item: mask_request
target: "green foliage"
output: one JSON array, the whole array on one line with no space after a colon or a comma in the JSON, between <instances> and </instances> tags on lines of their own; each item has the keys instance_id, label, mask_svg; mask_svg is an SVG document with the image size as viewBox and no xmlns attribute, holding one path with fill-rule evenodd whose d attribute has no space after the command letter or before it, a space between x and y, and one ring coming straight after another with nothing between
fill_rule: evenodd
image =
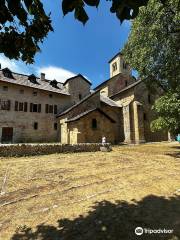
<instances>
[{"instance_id":1,"label":"green foliage","mask_svg":"<svg viewBox=\"0 0 180 240\"><path fill-rule=\"evenodd\" d=\"M20 58L24 61L28 63L33 63L35 54L40 50L39 43L43 42L43 39L47 36L48 32L53 30L51 24L50 16L47 16L43 8L43 4L38 0L0 0L0 53L4 53L8 58L13 59L20 59Z\"/></svg>"},{"instance_id":2,"label":"green foliage","mask_svg":"<svg viewBox=\"0 0 180 240\"><path fill-rule=\"evenodd\" d=\"M180 20L180 0L169 0L163 5L157 0L150 0L146 8L142 7L137 18L132 22L132 29L127 43L123 51L126 59L132 67L138 71L141 79L145 82L150 90L157 93L161 96L155 103L154 107L153 107L157 114L157 119L152 122L151 127L153 131L158 130L167 129L174 133L180 131L180 91L179 87L180 81L180 39L180 30L179 26Z\"/></svg>"},{"instance_id":3,"label":"green foliage","mask_svg":"<svg viewBox=\"0 0 180 240\"><path fill-rule=\"evenodd\" d=\"M165 95L161 97L157 100L156 101L153 107L153 109L157 112L158 116L158 118L151 123L151 126L152 130L156 131L157 130L161 130L166 129L175 134L180 133L180 89L176 89L178 90L174 93L170 91L165 94Z\"/></svg>"},{"instance_id":4,"label":"green foliage","mask_svg":"<svg viewBox=\"0 0 180 240\"><path fill-rule=\"evenodd\" d=\"M132 67L138 71L141 79L145 80L149 87L153 88L153 89L157 88L157 85L162 87L166 91L172 90L176 88L179 84L180 78L180 63L179 59L180 49L180 30L179 26L180 20L180 0L169 0L163 5L157 0L149 0L147 7L142 7L137 18L133 21L132 26L131 32L127 43L123 51L124 51L125 57Z\"/></svg>"},{"instance_id":5,"label":"green foliage","mask_svg":"<svg viewBox=\"0 0 180 240\"><path fill-rule=\"evenodd\" d=\"M140 0L136 1L132 0L123 0L125 1L119 0L111 0L112 4L112 6L110 10L111 12L116 14L117 18L122 22L126 19L132 19L136 17L139 11L139 7L143 6L147 4L148 0ZM98 7L100 0L63 0L62 3L62 7L64 15L65 15L70 12L74 11L74 14L75 18L82 22L84 25L88 20L89 18L85 10L85 6L87 5L95 7Z\"/></svg>"}]
</instances>

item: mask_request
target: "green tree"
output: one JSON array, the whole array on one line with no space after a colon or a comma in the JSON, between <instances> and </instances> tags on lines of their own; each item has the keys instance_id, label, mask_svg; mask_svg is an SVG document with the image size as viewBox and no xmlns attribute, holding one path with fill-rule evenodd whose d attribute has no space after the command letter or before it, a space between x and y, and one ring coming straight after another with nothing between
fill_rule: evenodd
<instances>
[{"instance_id":1,"label":"green tree","mask_svg":"<svg viewBox=\"0 0 180 240\"><path fill-rule=\"evenodd\" d=\"M157 112L158 116L156 120L152 121L151 125L151 129L155 131L157 130L161 130L165 129L168 130L175 135L179 133L180 133L180 90L176 92L172 92L170 91L164 95L157 99L153 107L153 109Z\"/></svg>"},{"instance_id":2,"label":"green tree","mask_svg":"<svg viewBox=\"0 0 180 240\"><path fill-rule=\"evenodd\" d=\"M0 53L4 53L6 57L17 60L21 59L27 63L33 63L35 54L40 50L39 44L42 42L49 32L53 30L51 23L50 15L46 14L44 10L43 5L41 0L0 0ZM141 6L145 6L149 0L108 0L112 2L111 12L116 14L117 17L121 22L125 19L132 19L136 17L138 13ZM62 8L64 15L70 12L74 12L75 18L84 24L86 23L89 17L88 16L85 9L87 5L95 7L98 7L100 0L62 0ZM165 4L168 0L158 0Z\"/></svg>"},{"instance_id":3,"label":"green tree","mask_svg":"<svg viewBox=\"0 0 180 240\"><path fill-rule=\"evenodd\" d=\"M155 82L155 86L159 85L166 91L174 89L178 86L180 75L179 52L180 54L180 0L169 0L164 6L157 0L150 0L146 8L144 7L141 8L138 17L133 21L130 35L128 41L123 50L126 59L135 70L136 68L142 80L146 80L146 83L152 86Z\"/></svg>"},{"instance_id":4,"label":"green tree","mask_svg":"<svg viewBox=\"0 0 180 240\"><path fill-rule=\"evenodd\" d=\"M123 50L126 59L132 67L138 71L140 77L147 85L152 92L163 89L163 96L155 102L154 109L157 113L157 119L152 124L152 130L168 129L173 132L180 130L180 106L180 95L179 91L180 75L180 21L180 0L169 0L164 6L157 0L150 0L146 8L144 7L141 8L139 14L135 20L133 20L131 32L128 41Z\"/></svg>"}]
</instances>

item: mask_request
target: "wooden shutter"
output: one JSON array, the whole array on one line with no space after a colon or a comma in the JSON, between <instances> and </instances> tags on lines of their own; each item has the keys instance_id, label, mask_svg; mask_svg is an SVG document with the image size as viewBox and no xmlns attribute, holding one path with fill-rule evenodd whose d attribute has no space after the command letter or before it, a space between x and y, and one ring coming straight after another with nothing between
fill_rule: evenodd
<instances>
[{"instance_id":1,"label":"wooden shutter","mask_svg":"<svg viewBox=\"0 0 180 240\"><path fill-rule=\"evenodd\" d=\"M49 111L49 105L47 103L45 106L45 112L48 113Z\"/></svg>"},{"instance_id":2,"label":"wooden shutter","mask_svg":"<svg viewBox=\"0 0 180 240\"><path fill-rule=\"evenodd\" d=\"M57 114L57 105L54 105L54 114Z\"/></svg>"},{"instance_id":3,"label":"wooden shutter","mask_svg":"<svg viewBox=\"0 0 180 240\"><path fill-rule=\"evenodd\" d=\"M33 112L33 103L30 103L30 112Z\"/></svg>"},{"instance_id":4,"label":"wooden shutter","mask_svg":"<svg viewBox=\"0 0 180 240\"><path fill-rule=\"evenodd\" d=\"M11 106L11 101L9 99L7 102L7 110L10 110Z\"/></svg>"},{"instance_id":5,"label":"wooden shutter","mask_svg":"<svg viewBox=\"0 0 180 240\"><path fill-rule=\"evenodd\" d=\"M18 111L18 101L15 101L15 111Z\"/></svg>"},{"instance_id":6,"label":"wooden shutter","mask_svg":"<svg viewBox=\"0 0 180 240\"><path fill-rule=\"evenodd\" d=\"M19 105L19 111L23 111L23 107L24 103L20 102Z\"/></svg>"},{"instance_id":7,"label":"wooden shutter","mask_svg":"<svg viewBox=\"0 0 180 240\"><path fill-rule=\"evenodd\" d=\"M53 105L49 105L49 113L53 113Z\"/></svg>"},{"instance_id":8,"label":"wooden shutter","mask_svg":"<svg viewBox=\"0 0 180 240\"><path fill-rule=\"evenodd\" d=\"M24 112L27 112L27 102L24 102Z\"/></svg>"},{"instance_id":9,"label":"wooden shutter","mask_svg":"<svg viewBox=\"0 0 180 240\"><path fill-rule=\"evenodd\" d=\"M41 104L38 104L38 111L40 114L41 110Z\"/></svg>"}]
</instances>

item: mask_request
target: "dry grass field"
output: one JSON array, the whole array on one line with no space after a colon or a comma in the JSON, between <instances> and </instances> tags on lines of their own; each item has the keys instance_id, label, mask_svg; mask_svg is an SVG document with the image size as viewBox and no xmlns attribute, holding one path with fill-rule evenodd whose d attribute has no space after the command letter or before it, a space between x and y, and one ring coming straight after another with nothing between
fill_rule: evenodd
<instances>
[{"instance_id":1,"label":"dry grass field","mask_svg":"<svg viewBox=\"0 0 180 240\"><path fill-rule=\"evenodd\" d=\"M121 240L147 239L162 240L171 239L175 240L180 239L180 145L173 143L161 143L157 144L149 144L134 146L122 146L114 147L112 152L106 153L99 152L93 153L55 154L51 155L15 158L0 158L0 189L6 176L6 182L4 188L5 194L0 195L0 239L3 240L11 239L16 240L33 240L37 239L46 240ZM141 236L135 236L134 229L138 226L153 229L173 229L173 234L144 234Z\"/></svg>"}]
</instances>

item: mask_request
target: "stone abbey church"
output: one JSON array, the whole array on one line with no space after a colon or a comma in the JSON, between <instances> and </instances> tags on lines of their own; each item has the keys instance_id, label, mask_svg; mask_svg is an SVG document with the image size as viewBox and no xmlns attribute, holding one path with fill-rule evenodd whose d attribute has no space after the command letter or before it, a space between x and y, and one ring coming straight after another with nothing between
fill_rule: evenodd
<instances>
[{"instance_id":1,"label":"stone abbey church","mask_svg":"<svg viewBox=\"0 0 180 240\"><path fill-rule=\"evenodd\" d=\"M110 78L92 90L90 82L80 74L74 77L67 79L64 83L60 83L55 80L50 81L46 79L45 74L42 73L40 79L33 75L29 76L12 72L9 68L0 69L0 143L7 143L47 142L60 142L63 144L92 143L101 142L102 137L105 136L107 141L116 144L121 142L132 143L138 143L150 141L158 141L167 140L167 133L163 132L151 132L150 127L150 123L155 114L150 110L156 96L149 94L144 83L131 76L131 67L124 62L122 54L118 53L109 61L110 69Z\"/></svg>"}]
</instances>

